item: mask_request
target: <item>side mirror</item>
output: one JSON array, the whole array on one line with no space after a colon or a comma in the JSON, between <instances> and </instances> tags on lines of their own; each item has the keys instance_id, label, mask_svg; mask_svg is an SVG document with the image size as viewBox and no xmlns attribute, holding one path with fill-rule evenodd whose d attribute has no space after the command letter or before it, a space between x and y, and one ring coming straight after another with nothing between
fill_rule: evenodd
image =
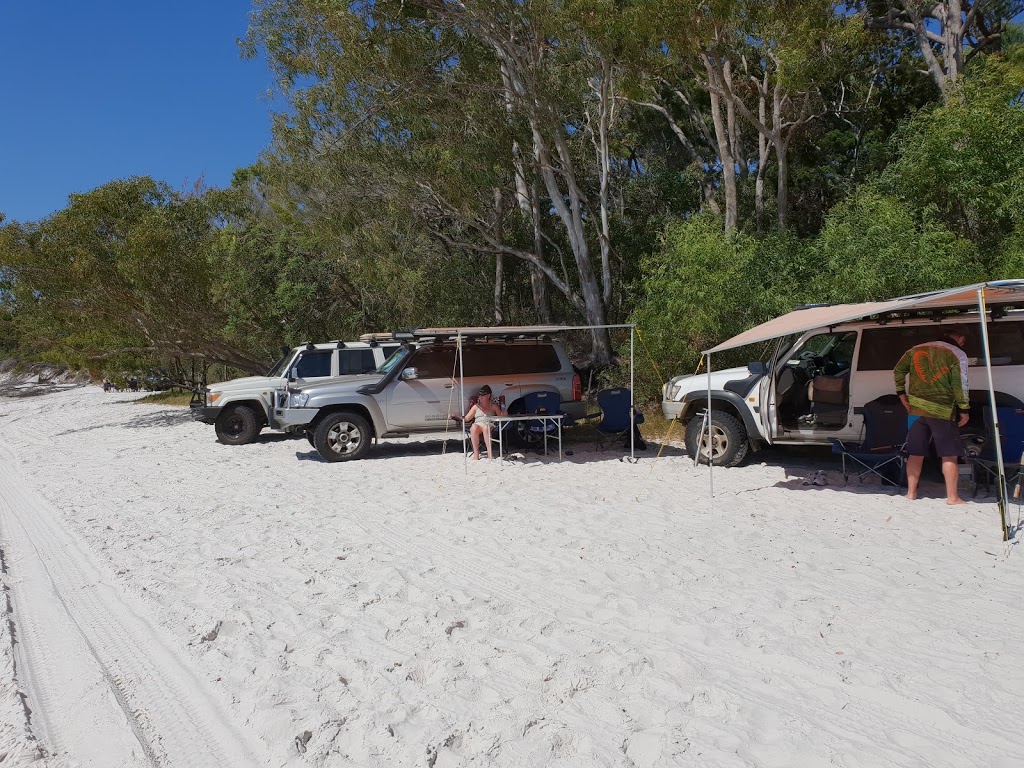
<instances>
[{"instance_id":1,"label":"side mirror","mask_svg":"<svg viewBox=\"0 0 1024 768\"><path fill-rule=\"evenodd\" d=\"M289 382L295 382L298 378L298 373L297 366L289 369L287 374L287 378Z\"/></svg>"},{"instance_id":2,"label":"side mirror","mask_svg":"<svg viewBox=\"0 0 1024 768\"><path fill-rule=\"evenodd\" d=\"M410 367L404 369L401 374L401 380L414 380L418 378L418 369L414 367Z\"/></svg>"},{"instance_id":3,"label":"side mirror","mask_svg":"<svg viewBox=\"0 0 1024 768\"><path fill-rule=\"evenodd\" d=\"M765 363L761 361L750 361L747 366L749 372L753 375L765 375L767 372L767 367Z\"/></svg>"}]
</instances>

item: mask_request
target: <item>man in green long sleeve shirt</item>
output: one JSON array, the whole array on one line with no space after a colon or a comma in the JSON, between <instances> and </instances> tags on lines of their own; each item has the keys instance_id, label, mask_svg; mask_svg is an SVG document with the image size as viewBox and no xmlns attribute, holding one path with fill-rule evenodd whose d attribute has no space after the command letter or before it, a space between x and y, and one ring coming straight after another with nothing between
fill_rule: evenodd
<instances>
[{"instance_id":1,"label":"man in green long sleeve shirt","mask_svg":"<svg viewBox=\"0 0 1024 768\"><path fill-rule=\"evenodd\" d=\"M941 458L948 505L965 503L958 496L958 459L964 452L958 429L969 420L969 389L967 377L968 360L963 348L967 340L963 332L953 331L942 341L925 342L908 350L899 361L893 371L897 394L913 420L908 433L908 460L907 465L908 499L916 499L924 459L932 439Z\"/></svg>"}]
</instances>

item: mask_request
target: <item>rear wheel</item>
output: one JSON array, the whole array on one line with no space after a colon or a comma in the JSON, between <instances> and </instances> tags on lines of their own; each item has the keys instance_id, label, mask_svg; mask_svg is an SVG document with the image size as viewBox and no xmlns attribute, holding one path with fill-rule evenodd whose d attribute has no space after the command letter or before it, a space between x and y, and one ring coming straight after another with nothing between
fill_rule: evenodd
<instances>
[{"instance_id":1,"label":"rear wheel","mask_svg":"<svg viewBox=\"0 0 1024 768\"><path fill-rule=\"evenodd\" d=\"M244 405L237 405L227 409L219 415L215 423L215 429L218 440L223 444L232 445L242 445L252 442L257 438L262 427L262 421L254 408Z\"/></svg>"},{"instance_id":2,"label":"rear wheel","mask_svg":"<svg viewBox=\"0 0 1024 768\"><path fill-rule=\"evenodd\" d=\"M326 460L332 462L355 460L363 457L368 449L372 435L371 427L365 418L359 414L348 412L332 413L324 418L313 432L313 445L321 456Z\"/></svg>"},{"instance_id":3,"label":"rear wheel","mask_svg":"<svg viewBox=\"0 0 1024 768\"><path fill-rule=\"evenodd\" d=\"M749 450L749 442L746 430L737 418L725 412L712 410L710 427L711 447L710 453L714 466L733 467L742 462ZM699 453L699 461L704 464L708 463L708 436L707 427L703 418L695 417L690 420L686 427L685 440L687 451L692 457Z\"/></svg>"}]
</instances>

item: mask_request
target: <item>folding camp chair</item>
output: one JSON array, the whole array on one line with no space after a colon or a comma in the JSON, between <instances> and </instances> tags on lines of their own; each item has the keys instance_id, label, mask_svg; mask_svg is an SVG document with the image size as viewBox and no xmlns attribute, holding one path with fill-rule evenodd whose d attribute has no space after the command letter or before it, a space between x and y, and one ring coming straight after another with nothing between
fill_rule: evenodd
<instances>
[{"instance_id":1,"label":"folding camp chair","mask_svg":"<svg viewBox=\"0 0 1024 768\"><path fill-rule=\"evenodd\" d=\"M864 437L860 443L847 443L838 439L832 439L833 452L841 455L844 480L847 484L853 473L862 483L866 476L873 474L879 477L883 485L889 483L896 486L898 490L902 485L905 477L906 449L908 426L907 412L898 400L894 402L892 396L884 396L863 405Z\"/></svg>"},{"instance_id":2,"label":"folding camp chair","mask_svg":"<svg viewBox=\"0 0 1024 768\"><path fill-rule=\"evenodd\" d=\"M1012 407L996 407L1000 429L1000 436L1007 488L1024 480L1024 469L1021 465L1024 454L1024 409ZM987 438L979 455L973 459L973 496L977 495L979 486L983 483L989 491L998 473L994 428L990 406L983 409Z\"/></svg>"},{"instance_id":3,"label":"folding camp chair","mask_svg":"<svg viewBox=\"0 0 1024 768\"><path fill-rule=\"evenodd\" d=\"M525 394L522 399L523 410L524 414L561 414L561 399L559 393L548 391L539 391ZM557 426L553 421L539 419L535 421L521 422L522 429L536 436L543 436L544 432L550 433L557 430Z\"/></svg>"},{"instance_id":4,"label":"folding camp chair","mask_svg":"<svg viewBox=\"0 0 1024 768\"><path fill-rule=\"evenodd\" d=\"M631 390L627 388L613 388L599 391L597 395L598 404L601 410L601 421L594 426L600 434L597 443L598 448L603 450L620 438L627 436L632 428L644 422L644 415L632 407L632 397ZM644 443L640 439L637 443L638 447ZM632 421L630 417L631 411L633 416Z\"/></svg>"}]
</instances>

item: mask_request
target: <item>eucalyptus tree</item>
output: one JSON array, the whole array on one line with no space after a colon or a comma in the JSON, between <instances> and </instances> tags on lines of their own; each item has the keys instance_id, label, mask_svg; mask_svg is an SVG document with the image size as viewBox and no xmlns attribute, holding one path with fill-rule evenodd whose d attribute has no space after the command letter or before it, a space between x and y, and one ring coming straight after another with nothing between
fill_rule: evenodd
<instances>
[{"instance_id":1,"label":"eucalyptus tree","mask_svg":"<svg viewBox=\"0 0 1024 768\"><path fill-rule=\"evenodd\" d=\"M757 132L759 141L755 201L755 213L760 230L763 213L763 179L769 145L774 155L776 179L776 206L779 232L786 229L789 210L789 150L794 138L810 121L844 110L845 88L837 87L865 42L845 15L837 14L831 0L803 0L782 5L766 0L746 0L741 6L736 33L743 41L732 51L719 54L724 58L737 57L732 77L721 77L709 87L719 87L738 112Z\"/></svg>"},{"instance_id":2,"label":"eucalyptus tree","mask_svg":"<svg viewBox=\"0 0 1024 768\"><path fill-rule=\"evenodd\" d=\"M1000 49L1006 32L1012 21L1024 11L1024 3L1020 0L862 0L856 4L868 28L910 36L916 43L927 72L947 101L953 88L962 76L967 65L979 54Z\"/></svg>"},{"instance_id":3,"label":"eucalyptus tree","mask_svg":"<svg viewBox=\"0 0 1024 768\"><path fill-rule=\"evenodd\" d=\"M258 4L248 43L251 52L264 47L293 112L278 119L275 150L286 159L351 168L352 156L361 156L363 172L351 181L365 199L383 207L403 206L445 247L521 260L542 277L591 325L605 325L612 289L608 219L600 211L607 202L607 172L594 204L589 189L593 160L584 153L588 101L593 90L592 59L583 54L579 38L565 32L563 6L552 0L522 3L511 0L478 0L469 3L432 0L342 3L325 0L267 0ZM505 236L511 230L501 224L515 211L529 216L533 237L524 243ZM611 361L607 332L593 332L593 356L598 364ZM573 269L550 259L540 246L564 241Z\"/></svg>"}]
</instances>

